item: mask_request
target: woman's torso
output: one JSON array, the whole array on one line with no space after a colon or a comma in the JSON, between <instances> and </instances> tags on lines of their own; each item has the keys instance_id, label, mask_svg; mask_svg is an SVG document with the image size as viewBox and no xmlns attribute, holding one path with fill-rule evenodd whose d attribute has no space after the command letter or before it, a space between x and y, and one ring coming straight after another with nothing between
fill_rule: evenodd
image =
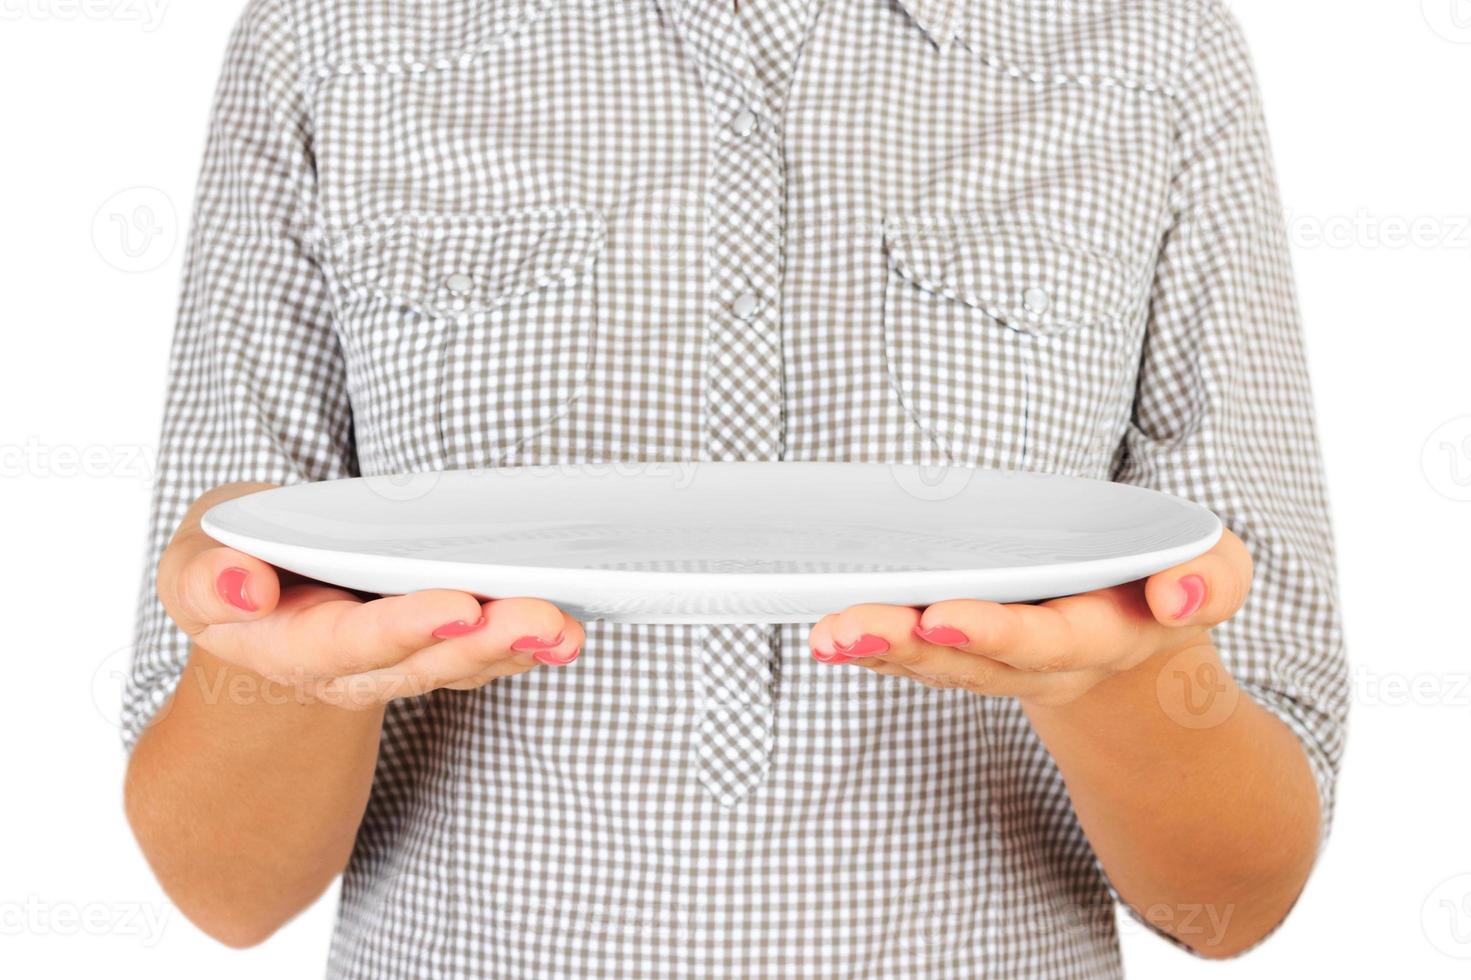
<instances>
[{"instance_id":1,"label":"woman's torso","mask_svg":"<svg viewBox=\"0 0 1471 980\"><path fill-rule=\"evenodd\" d=\"M1106 478L1130 414L1154 254L1167 223L1174 108L1169 89L1194 30L1190 3L1049 4L995 0L742 0L742 14L705 0L450 0L418 4L301 0L297 27L312 71L317 224L348 372L359 460L365 474L480 466L601 462L655 466L717 458L1010 466ZM1110 976L1119 970L1111 899L1052 764L1015 704L813 662L800 625L770 633L592 624L579 663L395 705L388 714L377 780L346 881L331 970L335 976ZM700 749L717 659L755 703L761 771L721 800Z\"/></svg>"}]
</instances>

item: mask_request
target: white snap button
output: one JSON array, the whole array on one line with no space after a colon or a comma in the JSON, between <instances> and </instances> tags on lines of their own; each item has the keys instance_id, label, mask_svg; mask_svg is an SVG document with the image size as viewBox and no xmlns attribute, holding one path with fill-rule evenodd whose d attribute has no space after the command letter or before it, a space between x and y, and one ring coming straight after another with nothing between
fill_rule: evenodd
<instances>
[{"instance_id":1,"label":"white snap button","mask_svg":"<svg viewBox=\"0 0 1471 980\"><path fill-rule=\"evenodd\" d=\"M730 125L731 131L739 136L746 136L753 132L758 124L758 117L749 110L740 110L733 118Z\"/></svg>"},{"instance_id":2,"label":"white snap button","mask_svg":"<svg viewBox=\"0 0 1471 980\"><path fill-rule=\"evenodd\" d=\"M444 284L451 294L459 295L467 294L472 288L475 283L471 276L463 273L456 273L447 277Z\"/></svg>"},{"instance_id":3,"label":"white snap button","mask_svg":"<svg viewBox=\"0 0 1471 980\"><path fill-rule=\"evenodd\" d=\"M1036 287L1026 289L1023 298L1023 302L1027 311L1037 315L1044 314L1050 306L1051 302L1050 296L1046 290Z\"/></svg>"},{"instance_id":4,"label":"white snap button","mask_svg":"<svg viewBox=\"0 0 1471 980\"><path fill-rule=\"evenodd\" d=\"M744 320L749 320L755 316L760 306L757 298L752 292L741 295L734 300L731 309L736 316Z\"/></svg>"}]
</instances>

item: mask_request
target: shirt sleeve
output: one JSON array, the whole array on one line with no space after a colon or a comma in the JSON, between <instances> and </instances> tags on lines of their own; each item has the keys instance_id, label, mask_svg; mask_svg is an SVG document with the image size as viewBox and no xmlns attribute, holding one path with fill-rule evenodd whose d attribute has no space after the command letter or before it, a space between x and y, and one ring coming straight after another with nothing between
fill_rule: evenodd
<instances>
[{"instance_id":1,"label":"shirt sleeve","mask_svg":"<svg viewBox=\"0 0 1471 980\"><path fill-rule=\"evenodd\" d=\"M232 35L216 95L185 265L151 513L146 567L121 715L124 746L130 748L175 688L188 652L187 638L167 617L156 596L154 580L159 556L192 501L216 485L242 480L288 483L350 476L355 468L342 356L333 331L330 304L310 231L315 189L306 83L291 21L275 0L253 0Z\"/></svg>"},{"instance_id":2,"label":"shirt sleeve","mask_svg":"<svg viewBox=\"0 0 1471 980\"><path fill-rule=\"evenodd\" d=\"M1257 83L1240 29L1233 17L1213 4L1177 96L1179 111L1178 165L1172 192L1172 221L1158 258L1134 413L1115 478L1186 497L1209 507L1244 541L1256 563L1250 599L1236 617L1213 632L1224 661L1241 689L1281 719L1300 739L1314 774L1322 803L1324 839L1330 826L1348 705L1348 678L1338 610L1334 551L1286 236Z\"/></svg>"}]
</instances>

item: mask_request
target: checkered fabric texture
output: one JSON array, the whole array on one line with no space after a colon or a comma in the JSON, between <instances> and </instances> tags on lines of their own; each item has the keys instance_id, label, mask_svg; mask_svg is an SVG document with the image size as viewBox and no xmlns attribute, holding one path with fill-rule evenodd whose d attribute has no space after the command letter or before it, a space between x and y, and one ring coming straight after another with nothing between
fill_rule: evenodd
<instances>
[{"instance_id":1,"label":"checkered fabric texture","mask_svg":"<svg viewBox=\"0 0 1471 980\"><path fill-rule=\"evenodd\" d=\"M1008 467L1127 481L1191 498L1213 509L1249 544L1258 566L1252 600L1216 637L1238 682L1301 738L1330 813L1347 700L1332 553L1291 276L1257 90L1238 26L1216 0L740 0L508 0L252 0L229 48L197 199L162 441L149 570L190 501L232 480L292 482L475 466L728 459L854 461ZM590 626L579 662L391 706L376 779L346 878L328 972L336 978L576 977L1102 978L1120 974L1114 900L1049 756L1016 704L813 661L804 627ZM188 648L145 585L123 719L130 746L175 685Z\"/></svg>"}]
</instances>

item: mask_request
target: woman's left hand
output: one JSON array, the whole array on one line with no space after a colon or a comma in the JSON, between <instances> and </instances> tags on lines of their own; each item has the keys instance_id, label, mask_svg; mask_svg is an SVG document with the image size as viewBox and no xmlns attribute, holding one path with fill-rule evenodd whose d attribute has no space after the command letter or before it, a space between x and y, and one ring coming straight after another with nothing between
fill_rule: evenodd
<instances>
[{"instance_id":1,"label":"woman's left hand","mask_svg":"<svg viewBox=\"0 0 1471 980\"><path fill-rule=\"evenodd\" d=\"M1232 617L1248 596L1253 564L1242 540L1228 530L1206 554L1141 581L1037 604L1007 604L961 598L921 608L864 604L824 618L813 627L809 641L815 657L826 664L855 664L884 674L910 677L935 688L963 688L982 695L1015 697L1027 705L1058 706L1071 703L1108 678L1138 666L1156 656L1200 644L1211 627Z\"/></svg>"}]
</instances>

